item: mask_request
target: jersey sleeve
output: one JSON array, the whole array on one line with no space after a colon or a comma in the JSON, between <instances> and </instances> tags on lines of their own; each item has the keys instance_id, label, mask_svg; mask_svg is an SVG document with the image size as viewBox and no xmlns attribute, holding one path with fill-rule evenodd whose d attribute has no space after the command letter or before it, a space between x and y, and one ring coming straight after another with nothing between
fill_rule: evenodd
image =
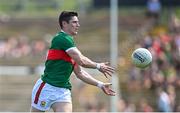
<instances>
[{"instance_id":1,"label":"jersey sleeve","mask_svg":"<svg viewBox=\"0 0 180 113\"><path fill-rule=\"evenodd\" d=\"M66 51L67 50L76 46L75 45L73 38L72 40L72 37L56 37L58 38L54 38L52 41L52 46L51 47L55 49L58 49Z\"/></svg>"}]
</instances>

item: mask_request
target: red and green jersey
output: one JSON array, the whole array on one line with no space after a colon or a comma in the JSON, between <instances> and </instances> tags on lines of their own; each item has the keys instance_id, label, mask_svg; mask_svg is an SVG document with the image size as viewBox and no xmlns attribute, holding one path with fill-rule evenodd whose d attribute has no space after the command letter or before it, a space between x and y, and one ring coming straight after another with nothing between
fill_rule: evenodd
<instances>
[{"instance_id":1,"label":"red and green jersey","mask_svg":"<svg viewBox=\"0 0 180 113\"><path fill-rule=\"evenodd\" d=\"M73 47L75 47L75 44L72 36L69 35L64 32L61 32L57 34L52 40L50 49L48 51L47 59L45 63L45 68L44 73L41 78L42 78L43 81L51 85L58 87L66 88L71 89L70 78L70 76L74 68L75 63L71 57L66 53L67 50Z\"/></svg>"}]
</instances>

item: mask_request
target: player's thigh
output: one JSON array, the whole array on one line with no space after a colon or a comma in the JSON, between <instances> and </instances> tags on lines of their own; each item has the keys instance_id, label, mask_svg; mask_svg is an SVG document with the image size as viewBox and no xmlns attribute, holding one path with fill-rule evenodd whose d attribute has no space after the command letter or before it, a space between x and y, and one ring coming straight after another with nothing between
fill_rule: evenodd
<instances>
[{"instance_id":1,"label":"player's thigh","mask_svg":"<svg viewBox=\"0 0 180 113\"><path fill-rule=\"evenodd\" d=\"M46 111L42 111L37 109L32 106L30 110L30 112L44 112Z\"/></svg>"},{"instance_id":2,"label":"player's thigh","mask_svg":"<svg viewBox=\"0 0 180 113\"><path fill-rule=\"evenodd\" d=\"M52 106L53 111L56 112L72 112L72 103L68 102L55 102Z\"/></svg>"}]
</instances>

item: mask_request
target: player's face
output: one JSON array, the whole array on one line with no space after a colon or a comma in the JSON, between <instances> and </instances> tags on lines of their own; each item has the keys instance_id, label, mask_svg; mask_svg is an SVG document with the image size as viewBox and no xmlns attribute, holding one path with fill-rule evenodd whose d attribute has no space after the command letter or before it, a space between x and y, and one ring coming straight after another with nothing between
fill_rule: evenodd
<instances>
[{"instance_id":1,"label":"player's face","mask_svg":"<svg viewBox=\"0 0 180 113\"><path fill-rule=\"evenodd\" d=\"M77 35L79 27L80 26L79 21L77 17L78 16L73 16L75 17L72 17L70 21L69 20L69 24L68 22L66 28L67 28L67 32L71 35Z\"/></svg>"}]
</instances>

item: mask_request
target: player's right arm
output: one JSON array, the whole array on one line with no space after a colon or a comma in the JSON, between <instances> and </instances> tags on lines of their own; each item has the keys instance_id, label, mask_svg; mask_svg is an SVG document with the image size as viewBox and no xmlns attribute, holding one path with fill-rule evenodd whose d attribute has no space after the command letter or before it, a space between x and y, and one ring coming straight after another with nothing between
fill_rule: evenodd
<instances>
[{"instance_id":1,"label":"player's right arm","mask_svg":"<svg viewBox=\"0 0 180 113\"><path fill-rule=\"evenodd\" d=\"M107 79L107 74L111 76L111 75L114 71L114 67L113 69L112 67L107 64L109 64L108 62L102 63L97 63L91 60L85 56L75 47L72 48L66 51L70 57L74 60L75 60L76 63L81 66L87 68L92 68L97 69L104 74Z\"/></svg>"},{"instance_id":2,"label":"player's right arm","mask_svg":"<svg viewBox=\"0 0 180 113\"><path fill-rule=\"evenodd\" d=\"M66 51L70 57L76 61L76 63L77 63L81 66L87 68L94 68L94 70L97 66L97 64L98 63L94 62L88 58L83 55L82 54L76 47L75 47L71 49L67 51Z\"/></svg>"}]
</instances>

